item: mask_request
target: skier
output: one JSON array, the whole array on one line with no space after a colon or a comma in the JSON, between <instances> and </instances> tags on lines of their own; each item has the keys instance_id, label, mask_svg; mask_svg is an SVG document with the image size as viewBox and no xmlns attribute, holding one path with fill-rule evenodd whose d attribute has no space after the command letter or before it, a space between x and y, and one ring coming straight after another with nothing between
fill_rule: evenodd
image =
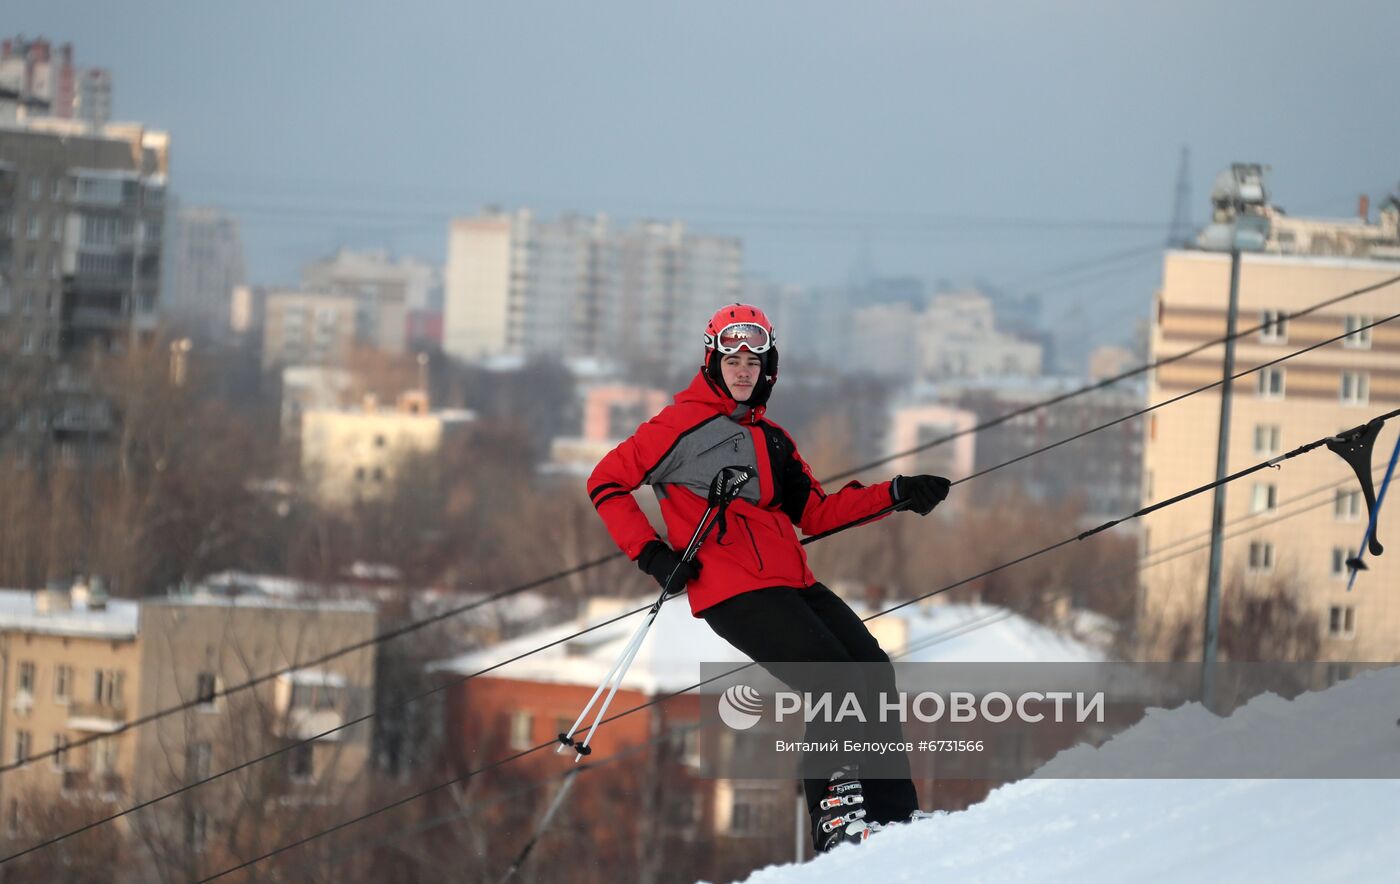
<instances>
[{"instance_id":1,"label":"skier","mask_svg":"<svg viewBox=\"0 0 1400 884\"><path fill-rule=\"evenodd\" d=\"M832 494L823 490L786 432L763 414L777 376L778 358L772 324L759 308L739 303L716 311L706 327L704 363L685 391L602 459L586 483L591 499L617 545L661 586L679 565L672 591L688 586L691 610L720 636L796 691L851 691L894 691L894 674L889 658L856 614L812 574L793 526L810 535L869 519L896 503L925 516L948 495L949 480L935 475L902 476L868 487L854 481ZM902 778L861 780L849 757L804 758L804 790L811 817L814 848L822 852L844 842L862 842L874 828L920 816L906 756L893 761ZM722 467L747 464L758 472L728 509L726 530L713 534L691 562L685 562L673 547L684 547L705 510L709 481ZM670 543L660 539L630 493L643 484L651 485L659 500ZM896 742L902 740L896 720L868 736ZM810 663L858 663L879 665L822 667L822 684L809 683L814 677ZM806 739L816 742L836 731L814 720Z\"/></svg>"}]
</instances>

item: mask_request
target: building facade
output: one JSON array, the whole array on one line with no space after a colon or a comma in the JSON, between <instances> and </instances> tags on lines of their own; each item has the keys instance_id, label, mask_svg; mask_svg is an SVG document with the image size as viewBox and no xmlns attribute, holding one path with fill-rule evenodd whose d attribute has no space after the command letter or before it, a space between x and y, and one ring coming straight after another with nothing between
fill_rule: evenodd
<instances>
[{"instance_id":1,"label":"building facade","mask_svg":"<svg viewBox=\"0 0 1400 884\"><path fill-rule=\"evenodd\" d=\"M267 292L261 299L262 363L264 370L291 365L346 366L355 344L356 299L346 296L318 294L296 291ZM240 292L251 291L245 287Z\"/></svg>"},{"instance_id":2,"label":"building facade","mask_svg":"<svg viewBox=\"0 0 1400 884\"><path fill-rule=\"evenodd\" d=\"M693 339L699 352L699 330L717 307L739 299L742 250L737 238L695 234L679 222L641 222L625 227L614 226L605 215L538 219L526 209L511 213L487 212L473 218L453 219L449 233L443 342L448 355L474 361L500 355L619 358L672 367L696 361L685 344Z\"/></svg>"},{"instance_id":3,"label":"building facade","mask_svg":"<svg viewBox=\"0 0 1400 884\"><path fill-rule=\"evenodd\" d=\"M355 302L355 335L358 342L389 353L404 353L409 337L408 318L410 314L427 312L430 306L430 294L435 284L436 273L430 265L411 259L393 259L384 250L358 251L341 249L330 257L306 265L302 271L302 287L304 291L351 297Z\"/></svg>"},{"instance_id":4,"label":"building facade","mask_svg":"<svg viewBox=\"0 0 1400 884\"><path fill-rule=\"evenodd\" d=\"M402 395L394 408L381 408L371 396L357 409L310 409L302 413L301 448L302 477L312 495L326 507L343 508L360 501L383 499L401 476L407 461L414 456L436 457L446 443L469 428L475 417L471 412L459 410L429 411L427 397L417 391Z\"/></svg>"},{"instance_id":5,"label":"building facade","mask_svg":"<svg viewBox=\"0 0 1400 884\"><path fill-rule=\"evenodd\" d=\"M1400 203L1393 199L1382 207L1380 223L1287 218L1270 209L1271 231L1264 252L1243 255L1239 283L1239 327L1264 326L1236 343L1236 372L1351 331L1347 337L1234 382L1227 468L1237 470L1400 406L1400 327L1390 324L1357 330L1397 311L1400 289L1384 287L1302 316L1288 316L1329 298L1400 275ZM1400 654L1400 600L1388 589L1400 583L1400 566L1394 556L1371 557L1350 593L1345 559L1358 548L1368 515L1352 470L1338 457L1321 449L1227 487L1223 579L1228 607L1231 592L1284 589L1295 594L1301 613L1316 619L1320 659L1335 661L1392 661ZM1153 359L1168 357L1225 334L1231 263L1228 255L1183 249L1167 253L1152 329ZM1145 504L1213 480L1220 405L1219 391L1205 391L1150 416L1143 456ZM1206 583L1206 554L1202 552L1146 571L1141 584L1139 631L1145 656L1165 656L1181 624L1195 633L1188 646L1198 659ZM1211 520L1210 495L1201 495L1152 516L1144 530L1147 554L1196 538L1204 545ZM1154 403L1221 378L1221 348L1213 348L1155 371L1148 394ZM1393 419L1380 434L1373 463L1378 479L1398 434ZM1249 531L1232 532L1228 526L1245 519ZM1380 518L1380 538L1387 540L1387 519Z\"/></svg>"},{"instance_id":6,"label":"building facade","mask_svg":"<svg viewBox=\"0 0 1400 884\"><path fill-rule=\"evenodd\" d=\"M77 67L74 62L74 49L70 42L56 48L45 38L32 39L19 36L0 41L0 123L38 116L80 120L98 130L111 119L112 83L110 74L106 69Z\"/></svg>"},{"instance_id":7,"label":"building facade","mask_svg":"<svg viewBox=\"0 0 1400 884\"><path fill-rule=\"evenodd\" d=\"M167 231L168 240L165 247L166 275L163 287L162 311L176 320L219 339L227 335L233 303L233 291L246 282L246 265L238 221L224 211L214 207L172 205Z\"/></svg>"},{"instance_id":8,"label":"building facade","mask_svg":"<svg viewBox=\"0 0 1400 884\"><path fill-rule=\"evenodd\" d=\"M376 651L372 645L306 670L295 670L226 697L219 693L251 678L375 635L375 607L363 602L300 602L249 596L233 598L203 594L133 600L103 598L99 589L80 585L39 591L0 590L0 757L17 765L46 751L52 755L7 772L0 782L1 838L18 848L42 834L41 817L67 805L82 814L105 813L200 779L292 742L321 734L373 708ZM296 809L354 789L369 765L370 730L357 724L297 747L284 755L117 822L125 835L137 828L145 844L203 855L238 819L247 824L250 802L260 803L258 818L270 824L280 808ZM190 707L128 730L137 719L183 704Z\"/></svg>"},{"instance_id":9,"label":"building facade","mask_svg":"<svg viewBox=\"0 0 1400 884\"><path fill-rule=\"evenodd\" d=\"M138 125L110 124L97 133L71 121L37 118L19 126L0 126L0 325L8 343L21 353L64 357L96 346L106 350L152 334L156 326L169 137Z\"/></svg>"}]
</instances>

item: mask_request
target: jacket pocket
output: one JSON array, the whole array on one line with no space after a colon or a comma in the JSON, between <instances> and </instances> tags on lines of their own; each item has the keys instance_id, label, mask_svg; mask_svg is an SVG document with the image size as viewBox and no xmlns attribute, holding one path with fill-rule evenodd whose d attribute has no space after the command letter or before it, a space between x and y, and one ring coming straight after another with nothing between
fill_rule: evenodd
<instances>
[{"instance_id":1,"label":"jacket pocket","mask_svg":"<svg viewBox=\"0 0 1400 884\"><path fill-rule=\"evenodd\" d=\"M756 560L759 572L764 572L764 561L756 538L750 520L742 514L736 514L736 518L743 526L749 544Z\"/></svg>"},{"instance_id":2,"label":"jacket pocket","mask_svg":"<svg viewBox=\"0 0 1400 884\"><path fill-rule=\"evenodd\" d=\"M737 432L724 439L704 449L694 456L693 459L697 459L718 449L726 445L734 443L743 438L744 434L741 432Z\"/></svg>"}]
</instances>

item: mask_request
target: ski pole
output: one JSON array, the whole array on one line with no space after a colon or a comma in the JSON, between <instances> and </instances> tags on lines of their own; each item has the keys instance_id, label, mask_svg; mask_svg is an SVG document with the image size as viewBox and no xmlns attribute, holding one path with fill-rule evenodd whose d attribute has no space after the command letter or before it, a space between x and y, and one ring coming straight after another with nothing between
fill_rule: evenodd
<instances>
[{"instance_id":1,"label":"ski pole","mask_svg":"<svg viewBox=\"0 0 1400 884\"><path fill-rule=\"evenodd\" d=\"M662 605L671 594L674 581L683 564L691 561L714 526L722 521L729 504L736 498L743 487L755 474L753 468L745 466L731 466L720 469L710 485L706 510L696 528L679 562L668 576L660 594L636 632L623 649L617 661L599 686L570 730L557 736L560 744L556 752L561 752L566 745L576 749L576 763L591 752L590 743L627 671L639 650ZM573 737L605 689L607 693L583 742L578 744Z\"/></svg>"},{"instance_id":2,"label":"ski pole","mask_svg":"<svg viewBox=\"0 0 1400 884\"><path fill-rule=\"evenodd\" d=\"M588 753L578 746L572 738L604 691L616 681L621 682L620 670L624 672L632 658L634 648L639 647L657 612L660 602L668 593L676 572L680 568L679 563L668 577L660 599L652 606L643 622L637 628L614 664L567 733L558 735L560 744L555 753L562 752L565 746L574 746L580 756ZM682 561L689 561L698 547L698 541L711 523L714 506L706 509L682 557Z\"/></svg>"}]
</instances>

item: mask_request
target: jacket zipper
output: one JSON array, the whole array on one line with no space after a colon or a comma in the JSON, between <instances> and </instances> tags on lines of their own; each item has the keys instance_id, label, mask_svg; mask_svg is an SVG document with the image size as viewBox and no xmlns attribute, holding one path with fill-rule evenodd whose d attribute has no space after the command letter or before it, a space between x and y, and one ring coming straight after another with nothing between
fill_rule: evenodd
<instances>
[{"instance_id":1,"label":"jacket zipper","mask_svg":"<svg viewBox=\"0 0 1400 884\"><path fill-rule=\"evenodd\" d=\"M748 519L741 514L736 514L737 518L742 522L749 537L751 545L756 557L760 571L764 570L764 564Z\"/></svg>"},{"instance_id":2,"label":"jacket zipper","mask_svg":"<svg viewBox=\"0 0 1400 884\"><path fill-rule=\"evenodd\" d=\"M741 432L732 435L704 450L695 456L696 458L700 457L725 445L742 438L744 434Z\"/></svg>"}]
</instances>

